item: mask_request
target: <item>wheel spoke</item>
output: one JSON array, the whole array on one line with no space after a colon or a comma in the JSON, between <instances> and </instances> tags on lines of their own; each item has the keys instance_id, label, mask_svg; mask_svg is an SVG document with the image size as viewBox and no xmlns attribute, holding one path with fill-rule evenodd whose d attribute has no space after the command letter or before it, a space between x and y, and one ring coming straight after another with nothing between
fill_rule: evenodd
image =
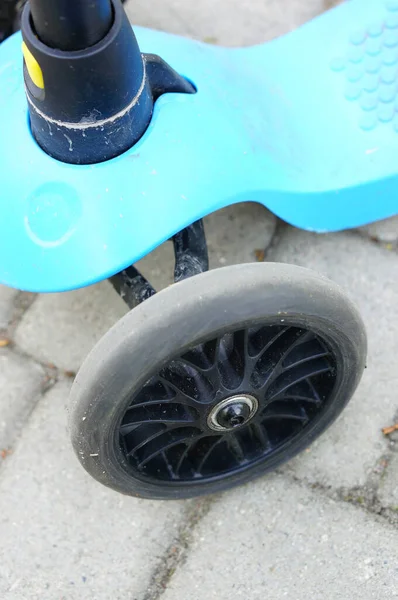
<instances>
[{"instance_id":1,"label":"wheel spoke","mask_svg":"<svg viewBox=\"0 0 398 600\"><path fill-rule=\"evenodd\" d=\"M179 475L184 462L187 458L189 453L193 447L200 439L201 438L196 438L190 442L186 442L185 448L182 452L177 463L175 471L177 477Z\"/></svg>"},{"instance_id":2,"label":"wheel spoke","mask_svg":"<svg viewBox=\"0 0 398 600\"><path fill-rule=\"evenodd\" d=\"M166 387L169 386L177 395L179 401L193 406L204 401L207 403L212 401L215 395L215 391L209 379L196 368L181 361L174 361L159 374L159 379Z\"/></svg>"},{"instance_id":3,"label":"wheel spoke","mask_svg":"<svg viewBox=\"0 0 398 600\"><path fill-rule=\"evenodd\" d=\"M222 437L215 436L210 439L210 445L201 459L198 465L196 466L195 471L200 475L202 472L204 467L211 456L211 455L215 449L220 443L224 442L224 438Z\"/></svg>"},{"instance_id":4,"label":"wheel spoke","mask_svg":"<svg viewBox=\"0 0 398 600\"><path fill-rule=\"evenodd\" d=\"M215 344L211 344L201 344L192 349L184 354L181 358L182 361L202 371L206 371L212 367L214 363L214 352Z\"/></svg>"},{"instance_id":5,"label":"wheel spoke","mask_svg":"<svg viewBox=\"0 0 398 600\"><path fill-rule=\"evenodd\" d=\"M273 367L273 373L268 382L270 385L274 379L275 380L282 371L284 363L292 351L298 347L301 347L309 338L314 337L312 333L307 331L295 330L294 328L290 328L285 331L285 335L278 338L278 348L272 348L273 352L278 356L277 360Z\"/></svg>"},{"instance_id":6,"label":"wheel spoke","mask_svg":"<svg viewBox=\"0 0 398 600\"><path fill-rule=\"evenodd\" d=\"M236 434L231 433L225 437L228 447L231 453L238 463L243 463L248 461L246 457L245 452Z\"/></svg>"},{"instance_id":7,"label":"wheel spoke","mask_svg":"<svg viewBox=\"0 0 398 600\"><path fill-rule=\"evenodd\" d=\"M312 403L318 405L319 401L314 398L309 397L307 396L303 396L292 394L288 394L282 396L281 400L286 401L290 401L299 403L301 402L305 402Z\"/></svg>"},{"instance_id":8,"label":"wheel spoke","mask_svg":"<svg viewBox=\"0 0 398 600\"><path fill-rule=\"evenodd\" d=\"M122 432L126 431L129 427L138 423L153 423L178 424L195 423L199 417L199 413L191 407L181 404L174 403L161 403L142 405L136 406L132 404L126 414L121 427Z\"/></svg>"},{"instance_id":9,"label":"wheel spoke","mask_svg":"<svg viewBox=\"0 0 398 600\"><path fill-rule=\"evenodd\" d=\"M288 390L293 386L312 377L314 377L329 372L333 371L333 367L329 362L324 359L314 359L316 360L301 365L297 368L292 369L283 374L284 376L275 380L272 386L269 387L266 397L268 402L277 398Z\"/></svg>"},{"instance_id":10,"label":"wheel spoke","mask_svg":"<svg viewBox=\"0 0 398 600\"><path fill-rule=\"evenodd\" d=\"M172 401L176 394L174 390L171 389L170 386L166 386L160 381L158 377L152 377L143 387L137 395L134 400L134 405L137 406L138 404L145 405L151 403L165 402Z\"/></svg>"},{"instance_id":11,"label":"wheel spoke","mask_svg":"<svg viewBox=\"0 0 398 600\"><path fill-rule=\"evenodd\" d=\"M320 406L322 402L316 389L310 378L309 377L297 383L293 384L281 398L285 401L304 402Z\"/></svg>"},{"instance_id":12,"label":"wheel spoke","mask_svg":"<svg viewBox=\"0 0 398 600\"><path fill-rule=\"evenodd\" d=\"M307 413L303 407L297 404L293 404L289 403L287 404L279 402L275 402L268 406L262 414L262 420L277 419L286 419L297 420L306 423L310 420Z\"/></svg>"},{"instance_id":13,"label":"wheel spoke","mask_svg":"<svg viewBox=\"0 0 398 600\"><path fill-rule=\"evenodd\" d=\"M220 355L222 351L222 342L223 336L222 336L218 338L217 338L215 342L214 355L213 364L216 366L220 360Z\"/></svg>"},{"instance_id":14,"label":"wheel spoke","mask_svg":"<svg viewBox=\"0 0 398 600\"><path fill-rule=\"evenodd\" d=\"M264 353L268 351L271 346L277 341L280 336L284 335L288 327L280 326L264 326L254 332L250 336L250 331L248 331L248 353L253 359L259 360Z\"/></svg>"},{"instance_id":15,"label":"wheel spoke","mask_svg":"<svg viewBox=\"0 0 398 600\"><path fill-rule=\"evenodd\" d=\"M319 394L310 378L309 377L306 381L306 383L310 389L312 394L315 399L315 402L319 405L323 404L322 403L322 400L319 395Z\"/></svg>"},{"instance_id":16,"label":"wheel spoke","mask_svg":"<svg viewBox=\"0 0 398 600\"><path fill-rule=\"evenodd\" d=\"M181 427L183 424L180 420L176 419L172 420L172 419L167 420L167 419L163 420L160 418L156 419L142 419L136 422L128 423L121 425L120 430L123 436L130 433L136 429L139 425L152 424L165 424L168 430L171 426L177 426ZM196 423L194 421L187 421L187 425Z\"/></svg>"},{"instance_id":17,"label":"wheel spoke","mask_svg":"<svg viewBox=\"0 0 398 600\"><path fill-rule=\"evenodd\" d=\"M230 334L224 335L220 340L217 366L220 374L220 379L224 388L228 390L233 390L238 389L244 378L245 370L246 346L245 330L240 330Z\"/></svg>"},{"instance_id":18,"label":"wheel spoke","mask_svg":"<svg viewBox=\"0 0 398 600\"><path fill-rule=\"evenodd\" d=\"M129 447L128 456L133 456L137 450L146 444L151 442L164 433L166 429L162 424L156 424L154 428L153 425L151 429L143 427L143 425L139 423L138 427L134 427L129 431L127 430L123 433L121 430L121 434L125 439L129 439Z\"/></svg>"},{"instance_id":19,"label":"wheel spoke","mask_svg":"<svg viewBox=\"0 0 398 600\"><path fill-rule=\"evenodd\" d=\"M330 353L327 351L322 351L315 355L304 357L302 359L298 360L294 363L290 364L288 367L284 367L282 371L287 371L308 362L319 359L327 357Z\"/></svg>"},{"instance_id":20,"label":"wheel spoke","mask_svg":"<svg viewBox=\"0 0 398 600\"><path fill-rule=\"evenodd\" d=\"M167 379L162 375L159 375L159 379L166 388L172 391L175 395L172 401L177 401L189 405L194 402L193 398L185 395L187 394L182 393L178 386Z\"/></svg>"},{"instance_id":21,"label":"wheel spoke","mask_svg":"<svg viewBox=\"0 0 398 600\"><path fill-rule=\"evenodd\" d=\"M330 351L320 344L315 338L310 341L304 341L293 345L292 349L287 352L283 361L283 369L286 370L293 368L299 365L312 360L325 357L330 356Z\"/></svg>"},{"instance_id":22,"label":"wheel spoke","mask_svg":"<svg viewBox=\"0 0 398 600\"><path fill-rule=\"evenodd\" d=\"M268 435L266 430L261 422L254 422L250 427L250 428L254 435L258 440L262 447L266 450L270 449L271 445Z\"/></svg>"},{"instance_id":23,"label":"wheel spoke","mask_svg":"<svg viewBox=\"0 0 398 600\"><path fill-rule=\"evenodd\" d=\"M142 424L142 422L136 422L138 423L134 423L122 424L120 428L120 433L124 436L125 436L131 433L139 428Z\"/></svg>"},{"instance_id":24,"label":"wheel spoke","mask_svg":"<svg viewBox=\"0 0 398 600\"><path fill-rule=\"evenodd\" d=\"M192 439L198 435L199 430L187 427L182 429L180 428L173 431L166 431L152 437L135 449L135 453L137 458L138 467L141 468L158 455L188 440Z\"/></svg>"},{"instance_id":25,"label":"wheel spoke","mask_svg":"<svg viewBox=\"0 0 398 600\"><path fill-rule=\"evenodd\" d=\"M174 480L178 478L174 470L170 461L168 460L167 455L165 451L161 451L159 454L163 460L170 477L170 479ZM140 466L145 466L145 463L142 465Z\"/></svg>"},{"instance_id":26,"label":"wheel spoke","mask_svg":"<svg viewBox=\"0 0 398 600\"><path fill-rule=\"evenodd\" d=\"M225 335L220 338L218 345L217 360L217 366L220 373L222 383L230 377L232 379L234 376L234 371L232 366L229 361L229 353L231 350L232 343L231 338L231 334L227 340Z\"/></svg>"},{"instance_id":27,"label":"wheel spoke","mask_svg":"<svg viewBox=\"0 0 398 600\"><path fill-rule=\"evenodd\" d=\"M134 410L138 408L149 408L152 406L158 406L159 404L164 405L171 405L175 404L177 400L176 396L175 394L172 398L164 399L163 398L160 402L158 399L150 400L146 401L148 402L135 402L128 407L127 410L128 411ZM188 405L183 405L186 406Z\"/></svg>"},{"instance_id":28,"label":"wheel spoke","mask_svg":"<svg viewBox=\"0 0 398 600\"><path fill-rule=\"evenodd\" d=\"M283 362L290 351L299 341L303 335L302 330L290 327L286 327L282 331L278 331L272 339L268 341L264 348L258 355L252 367L251 380L252 384L258 388L264 386L267 382L268 386L281 372ZM305 335L309 332L305 332Z\"/></svg>"},{"instance_id":29,"label":"wheel spoke","mask_svg":"<svg viewBox=\"0 0 398 600\"><path fill-rule=\"evenodd\" d=\"M165 456L165 452L182 443L179 439L168 442L160 448L153 451L144 453L144 458L138 460L137 463L139 469L141 469L149 462L155 458L160 455L166 461L169 466L170 464Z\"/></svg>"}]
</instances>

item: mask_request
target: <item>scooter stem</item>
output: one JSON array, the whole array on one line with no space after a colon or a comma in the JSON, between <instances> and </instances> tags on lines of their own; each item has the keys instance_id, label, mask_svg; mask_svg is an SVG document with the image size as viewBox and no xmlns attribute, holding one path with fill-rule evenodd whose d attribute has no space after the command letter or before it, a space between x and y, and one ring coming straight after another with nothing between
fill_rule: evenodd
<instances>
[{"instance_id":1,"label":"scooter stem","mask_svg":"<svg viewBox=\"0 0 398 600\"><path fill-rule=\"evenodd\" d=\"M66 51L75 51L87 48L99 42L108 32L112 26L113 18L111 0L53 0L30 0L31 13L34 27L39 38L43 43L53 48Z\"/></svg>"}]
</instances>

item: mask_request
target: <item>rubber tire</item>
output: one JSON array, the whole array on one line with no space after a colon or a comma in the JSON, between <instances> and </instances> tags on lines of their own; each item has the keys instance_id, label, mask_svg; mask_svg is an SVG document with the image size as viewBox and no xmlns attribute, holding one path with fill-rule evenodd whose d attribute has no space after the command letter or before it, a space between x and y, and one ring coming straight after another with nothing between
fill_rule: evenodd
<instances>
[{"instance_id":1,"label":"rubber tire","mask_svg":"<svg viewBox=\"0 0 398 600\"><path fill-rule=\"evenodd\" d=\"M87 358L78 374L71 391L69 421L72 444L83 467L99 482L123 494L154 499L178 499L219 492L246 482L274 469L308 447L339 415L355 391L364 370L366 357L366 337L364 325L357 309L336 284L309 270L287 264L255 263L222 268L196 276L167 288L128 313L99 342ZM149 480L131 474L124 465L115 443L117 427L133 394L155 373L172 359L193 346L222 332L258 321L275 324L281 322L310 329L322 336L334 352L337 362L337 377L332 396L318 419L308 425L303 436L296 438L281 452L276 452L271 459L225 479L188 485Z\"/></svg>"}]
</instances>

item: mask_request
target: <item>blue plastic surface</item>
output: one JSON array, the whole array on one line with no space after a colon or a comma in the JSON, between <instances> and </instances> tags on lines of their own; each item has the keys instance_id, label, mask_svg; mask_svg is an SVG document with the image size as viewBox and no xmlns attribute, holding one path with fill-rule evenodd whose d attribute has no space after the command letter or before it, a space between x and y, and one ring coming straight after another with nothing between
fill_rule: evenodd
<instances>
[{"instance_id":1,"label":"blue plastic surface","mask_svg":"<svg viewBox=\"0 0 398 600\"><path fill-rule=\"evenodd\" d=\"M0 282L22 289L41 292L70 290L104 279L134 262L193 221L227 205L246 200L260 202L283 219L300 228L323 232L355 227L398 213L398 0L351 0L286 36L266 44L244 49L224 49L153 31L136 28L141 51L157 53L198 87L197 95L166 94L157 103L151 125L142 140L127 153L109 162L91 166L77 166L59 163L42 152L30 135L23 84L19 33L0 46L0 176L1 188Z\"/></svg>"}]
</instances>

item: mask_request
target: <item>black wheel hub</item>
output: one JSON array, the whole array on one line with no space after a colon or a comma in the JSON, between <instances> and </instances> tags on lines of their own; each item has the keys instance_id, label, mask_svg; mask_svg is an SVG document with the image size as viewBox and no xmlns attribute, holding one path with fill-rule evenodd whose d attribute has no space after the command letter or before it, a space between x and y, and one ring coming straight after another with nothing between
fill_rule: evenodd
<instances>
[{"instance_id":1,"label":"black wheel hub","mask_svg":"<svg viewBox=\"0 0 398 600\"><path fill-rule=\"evenodd\" d=\"M215 406L208 417L208 425L212 430L219 431L225 431L232 430L246 424L255 414L258 409L258 400L252 396L246 395L240 395L227 398L225 399Z\"/></svg>"},{"instance_id":2,"label":"black wheel hub","mask_svg":"<svg viewBox=\"0 0 398 600\"><path fill-rule=\"evenodd\" d=\"M269 460L297 437L306 435L309 427L322 415L327 406L336 382L336 360L327 343L316 334L301 327L260 325L225 333L194 347L174 359L157 373L132 397L118 428L117 444L121 449L124 463L135 476L173 483L196 484L216 478L228 477L257 463Z\"/></svg>"}]
</instances>

